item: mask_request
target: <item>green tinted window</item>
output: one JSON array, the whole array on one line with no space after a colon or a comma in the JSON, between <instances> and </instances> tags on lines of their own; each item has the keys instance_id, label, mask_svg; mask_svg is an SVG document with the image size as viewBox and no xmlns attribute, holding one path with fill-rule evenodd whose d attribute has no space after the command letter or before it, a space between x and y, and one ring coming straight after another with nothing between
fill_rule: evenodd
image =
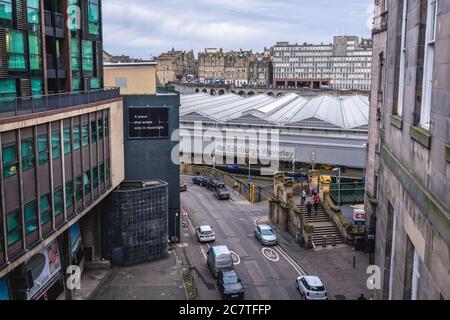
<instances>
[{"instance_id":1,"label":"green tinted window","mask_svg":"<svg viewBox=\"0 0 450 320\"><path fill-rule=\"evenodd\" d=\"M24 33L19 31L15 31L9 30L7 34L7 41L8 63L8 68L11 70L26 70L25 52L25 48Z\"/></svg>"},{"instance_id":2,"label":"green tinted window","mask_svg":"<svg viewBox=\"0 0 450 320\"><path fill-rule=\"evenodd\" d=\"M93 185L93 189L96 189L98 186L99 182L99 178L98 167L95 167L92 171L92 177Z\"/></svg>"},{"instance_id":3,"label":"green tinted window","mask_svg":"<svg viewBox=\"0 0 450 320\"><path fill-rule=\"evenodd\" d=\"M95 120L91 122L91 143L93 143L97 142L97 124Z\"/></svg>"},{"instance_id":4,"label":"green tinted window","mask_svg":"<svg viewBox=\"0 0 450 320\"><path fill-rule=\"evenodd\" d=\"M61 142L60 133L58 132L53 132L51 136L52 140L52 158L55 159L61 157Z\"/></svg>"},{"instance_id":5,"label":"green tinted window","mask_svg":"<svg viewBox=\"0 0 450 320\"><path fill-rule=\"evenodd\" d=\"M93 63L94 63L93 56L93 43L92 41L82 40L82 69L85 71L92 71L94 70Z\"/></svg>"},{"instance_id":6,"label":"green tinted window","mask_svg":"<svg viewBox=\"0 0 450 320\"><path fill-rule=\"evenodd\" d=\"M0 19L12 20L13 19L12 8L12 0L0 0Z\"/></svg>"},{"instance_id":7,"label":"green tinted window","mask_svg":"<svg viewBox=\"0 0 450 320\"><path fill-rule=\"evenodd\" d=\"M72 151L71 144L71 132L70 127L68 128L64 128L63 137L64 135L64 154L67 154L71 152Z\"/></svg>"},{"instance_id":8,"label":"green tinted window","mask_svg":"<svg viewBox=\"0 0 450 320\"><path fill-rule=\"evenodd\" d=\"M100 78L91 78L90 81L90 85L91 89L100 89L101 87L101 83Z\"/></svg>"},{"instance_id":9,"label":"green tinted window","mask_svg":"<svg viewBox=\"0 0 450 320\"><path fill-rule=\"evenodd\" d=\"M103 119L99 119L98 122L98 139L100 140L104 138L104 132Z\"/></svg>"},{"instance_id":10,"label":"green tinted window","mask_svg":"<svg viewBox=\"0 0 450 320\"><path fill-rule=\"evenodd\" d=\"M86 195L90 193L91 191L91 172L87 170L83 176L84 194Z\"/></svg>"},{"instance_id":11,"label":"green tinted window","mask_svg":"<svg viewBox=\"0 0 450 320\"><path fill-rule=\"evenodd\" d=\"M22 140L21 146L22 158L22 170L25 171L34 168L34 150L33 143L32 139L25 139L27 140Z\"/></svg>"},{"instance_id":12,"label":"green tinted window","mask_svg":"<svg viewBox=\"0 0 450 320\"><path fill-rule=\"evenodd\" d=\"M51 198L50 194L49 194L42 196L40 199L40 205L41 223L42 225L47 223L50 221L51 217L51 203L50 198Z\"/></svg>"},{"instance_id":13,"label":"green tinted window","mask_svg":"<svg viewBox=\"0 0 450 320\"><path fill-rule=\"evenodd\" d=\"M88 5L88 25L89 33L93 35L98 35L99 33L99 8L98 4L97 4L92 1L90 1Z\"/></svg>"},{"instance_id":14,"label":"green tinted window","mask_svg":"<svg viewBox=\"0 0 450 320\"><path fill-rule=\"evenodd\" d=\"M32 94L34 97L41 96L43 93L43 83L42 79L31 79L31 86Z\"/></svg>"},{"instance_id":15,"label":"green tinted window","mask_svg":"<svg viewBox=\"0 0 450 320\"><path fill-rule=\"evenodd\" d=\"M30 65L30 69L33 70L41 70L41 58L40 51L41 53L40 46L40 39L38 35L30 34L28 38L29 45Z\"/></svg>"},{"instance_id":16,"label":"green tinted window","mask_svg":"<svg viewBox=\"0 0 450 320\"><path fill-rule=\"evenodd\" d=\"M72 207L73 205L73 182L71 181L67 181L65 185L66 197L66 208L68 209Z\"/></svg>"},{"instance_id":17,"label":"green tinted window","mask_svg":"<svg viewBox=\"0 0 450 320\"><path fill-rule=\"evenodd\" d=\"M54 195L54 202L55 216L58 216L63 213L63 189L61 188L59 188L55 190Z\"/></svg>"},{"instance_id":18,"label":"green tinted window","mask_svg":"<svg viewBox=\"0 0 450 320\"><path fill-rule=\"evenodd\" d=\"M8 246L10 246L21 240L22 236L21 231L21 225L19 212L18 210L7 214L7 236Z\"/></svg>"},{"instance_id":19,"label":"green tinted window","mask_svg":"<svg viewBox=\"0 0 450 320\"><path fill-rule=\"evenodd\" d=\"M18 166L17 153L17 149L15 144L11 145L2 147L3 175L5 177L9 177L14 175L18 173L18 169L17 164Z\"/></svg>"},{"instance_id":20,"label":"green tinted window","mask_svg":"<svg viewBox=\"0 0 450 320\"><path fill-rule=\"evenodd\" d=\"M42 165L48 162L49 158L48 138L46 134L44 134L39 136L38 137L38 161L39 165Z\"/></svg>"},{"instance_id":21,"label":"green tinted window","mask_svg":"<svg viewBox=\"0 0 450 320\"><path fill-rule=\"evenodd\" d=\"M72 70L76 71L80 70L79 67L79 40L75 38L72 38L71 41L71 58Z\"/></svg>"},{"instance_id":22,"label":"green tinted window","mask_svg":"<svg viewBox=\"0 0 450 320\"><path fill-rule=\"evenodd\" d=\"M105 182L105 178L104 165L102 162L99 166L99 177L100 183L104 183Z\"/></svg>"},{"instance_id":23,"label":"green tinted window","mask_svg":"<svg viewBox=\"0 0 450 320\"><path fill-rule=\"evenodd\" d=\"M39 24L40 19L39 16L39 0L27 0L27 9L28 23L31 24Z\"/></svg>"},{"instance_id":24,"label":"green tinted window","mask_svg":"<svg viewBox=\"0 0 450 320\"><path fill-rule=\"evenodd\" d=\"M72 78L72 88L75 92L76 91L80 90L80 79L78 78L74 78L76 77Z\"/></svg>"},{"instance_id":25,"label":"green tinted window","mask_svg":"<svg viewBox=\"0 0 450 320\"><path fill-rule=\"evenodd\" d=\"M0 99L2 99L0 102L5 100L7 101L16 97L16 81L14 80L2 80L4 79L0 80ZM9 104L10 103L6 104L9 105Z\"/></svg>"},{"instance_id":26,"label":"green tinted window","mask_svg":"<svg viewBox=\"0 0 450 320\"><path fill-rule=\"evenodd\" d=\"M83 123L82 126L82 145L83 147L88 145L89 143L89 124L87 123Z\"/></svg>"},{"instance_id":27,"label":"green tinted window","mask_svg":"<svg viewBox=\"0 0 450 320\"><path fill-rule=\"evenodd\" d=\"M82 177L80 176L78 176L75 180L75 195L76 201L80 201L82 199L83 191Z\"/></svg>"},{"instance_id":28,"label":"green tinted window","mask_svg":"<svg viewBox=\"0 0 450 320\"><path fill-rule=\"evenodd\" d=\"M25 226L26 234L30 234L38 229L37 213L36 209L36 205L35 201L33 201L25 205Z\"/></svg>"},{"instance_id":29,"label":"green tinted window","mask_svg":"<svg viewBox=\"0 0 450 320\"><path fill-rule=\"evenodd\" d=\"M80 149L81 145L81 143L80 138L81 140L80 133L80 127L81 126L77 125L73 127L73 136L74 150L76 150Z\"/></svg>"}]
</instances>

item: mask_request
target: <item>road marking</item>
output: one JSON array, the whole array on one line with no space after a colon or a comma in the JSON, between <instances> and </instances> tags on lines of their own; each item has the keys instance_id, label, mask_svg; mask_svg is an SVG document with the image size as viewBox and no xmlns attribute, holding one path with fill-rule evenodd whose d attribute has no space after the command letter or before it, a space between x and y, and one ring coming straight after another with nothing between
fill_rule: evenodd
<instances>
[{"instance_id":1,"label":"road marking","mask_svg":"<svg viewBox=\"0 0 450 320\"><path fill-rule=\"evenodd\" d=\"M271 261L276 262L277 262L281 259L280 258L277 252L272 249L268 248L262 248L262 252L263 256Z\"/></svg>"},{"instance_id":2,"label":"road marking","mask_svg":"<svg viewBox=\"0 0 450 320\"><path fill-rule=\"evenodd\" d=\"M204 258L205 263L207 263L207 257L203 249L204 248L200 248L200 250L202 254L203 260Z\"/></svg>"},{"instance_id":3,"label":"road marking","mask_svg":"<svg viewBox=\"0 0 450 320\"><path fill-rule=\"evenodd\" d=\"M289 254L279 247L275 247L275 250L283 256L286 260L297 272L300 276L304 276L309 274L293 259L293 258L289 256Z\"/></svg>"},{"instance_id":4,"label":"road marking","mask_svg":"<svg viewBox=\"0 0 450 320\"><path fill-rule=\"evenodd\" d=\"M234 266L235 265L239 265L241 262L241 260L239 256L236 252L232 251L230 251L232 258Z\"/></svg>"}]
</instances>

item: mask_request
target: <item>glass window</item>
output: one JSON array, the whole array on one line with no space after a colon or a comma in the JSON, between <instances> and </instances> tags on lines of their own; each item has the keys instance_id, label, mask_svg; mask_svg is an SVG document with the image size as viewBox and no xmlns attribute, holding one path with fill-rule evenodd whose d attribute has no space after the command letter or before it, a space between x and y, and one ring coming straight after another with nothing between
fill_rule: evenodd
<instances>
[{"instance_id":1,"label":"glass window","mask_svg":"<svg viewBox=\"0 0 450 320\"><path fill-rule=\"evenodd\" d=\"M81 143L80 131L80 127L79 125L75 125L73 128L73 136L74 150L76 150L80 149Z\"/></svg>"},{"instance_id":2,"label":"glass window","mask_svg":"<svg viewBox=\"0 0 450 320\"><path fill-rule=\"evenodd\" d=\"M68 209L72 207L73 205L73 182L71 181L67 181L65 185L66 197L66 208Z\"/></svg>"},{"instance_id":3,"label":"glass window","mask_svg":"<svg viewBox=\"0 0 450 320\"><path fill-rule=\"evenodd\" d=\"M40 207L41 221L41 225L43 225L49 222L51 218L51 196L52 195L48 194L40 197Z\"/></svg>"},{"instance_id":4,"label":"glass window","mask_svg":"<svg viewBox=\"0 0 450 320\"><path fill-rule=\"evenodd\" d=\"M94 35L98 35L99 33L99 7L97 1L89 1L88 8L88 29L90 34Z\"/></svg>"},{"instance_id":5,"label":"glass window","mask_svg":"<svg viewBox=\"0 0 450 320\"><path fill-rule=\"evenodd\" d=\"M30 65L30 69L33 70L41 70L41 56L40 51L41 53L40 46L40 39L38 35L34 34L30 34L28 38L29 45Z\"/></svg>"},{"instance_id":6,"label":"glass window","mask_svg":"<svg viewBox=\"0 0 450 320\"><path fill-rule=\"evenodd\" d=\"M37 140L38 146L38 161L39 165L42 165L48 162L49 158L48 138L46 133L42 135L39 135Z\"/></svg>"},{"instance_id":7,"label":"glass window","mask_svg":"<svg viewBox=\"0 0 450 320\"><path fill-rule=\"evenodd\" d=\"M72 89L75 91L79 91L80 89L80 79L78 78L74 78L76 77L72 78Z\"/></svg>"},{"instance_id":8,"label":"glass window","mask_svg":"<svg viewBox=\"0 0 450 320\"><path fill-rule=\"evenodd\" d=\"M34 168L34 159L35 161L33 143L32 139L25 139L27 140L22 140L21 146L22 158L22 170L25 171L29 170L33 168Z\"/></svg>"},{"instance_id":9,"label":"glass window","mask_svg":"<svg viewBox=\"0 0 450 320\"><path fill-rule=\"evenodd\" d=\"M101 87L101 83L100 78L91 78L90 81L90 88L93 89L100 89Z\"/></svg>"},{"instance_id":10,"label":"glass window","mask_svg":"<svg viewBox=\"0 0 450 320\"><path fill-rule=\"evenodd\" d=\"M82 67L83 71L92 71L94 70L93 63L93 42L91 41L86 40L82 40Z\"/></svg>"},{"instance_id":11,"label":"glass window","mask_svg":"<svg viewBox=\"0 0 450 320\"><path fill-rule=\"evenodd\" d=\"M110 178L110 161L108 158L106 161L106 180L109 180Z\"/></svg>"},{"instance_id":12,"label":"glass window","mask_svg":"<svg viewBox=\"0 0 450 320\"><path fill-rule=\"evenodd\" d=\"M25 228L26 234L30 234L38 229L37 212L36 207L36 203L37 202L33 201L25 205Z\"/></svg>"},{"instance_id":13,"label":"glass window","mask_svg":"<svg viewBox=\"0 0 450 320\"><path fill-rule=\"evenodd\" d=\"M95 120L91 122L91 143L93 143L97 142L97 124Z\"/></svg>"},{"instance_id":14,"label":"glass window","mask_svg":"<svg viewBox=\"0 0 450 320\"><path fill-rule=\"evenodd\" d=\"M55 217L58 216L63 213L63 189L61 188L59 188L54 191L54 203Z\"/></svg>"},{"instance_id":15,"label":"glass window","mask_svg":"<svg viewBox=\"0 0 450 320\"><path fill-rule=\"evenodd\" d=\"M19 210L15 211L7 214L7 236L8 246L10 246L14 244L22 239L21 228L20 217Z\"/></svg>"},{"instance_id":16,"label":"glass window","mask_svg":"<svg viewBox=\"0 0 450 320\"><path fill-rule=\"evenodd\" d=\"M4 79L0 80L0 99L2 99L2 101L9 101L16 97L16 81L14 80L2 80ZM6 104L9 105L9 104L10 103Z\"/></svg>"},{"instance_id":17,"label":"glass window","mask_svg":"<svg viewBox=\"0 0 450 320\"><path fill-rule=\"evenodd\" d=\"M32 96L37 97L41 96L43 93L43 83L42 79L31 79L31 84Z\"/></svg>"},{"instance_id":18,"label":"glass window","mask_svg":"<svg viewBox=\"0 0 450 320\"><path fill-rule=\"evenodd\" d=\"M75 195L76 201L80 201L82 199L83 191L82 177L80 176L78 176L75 180Z\"/></svg>"},{"instance_id":19,"label":"glass window","mask_svg":"<svg viewBox=\"0 0 450 320\"><path fill-rule=\"evenodd\" d=\"M0 19L12 20L13 19L12 10L12 0L0 0Z\"/></svg>"},{"instance_id":20,"label":"glass window","mask_svg":"<svg viewBox=\"0 0 450 320\"><path fill-rule=\"evenodd\" d=\"M12 176L18 173L18 169L17 150L16 144L6 146L2 147L3 174L4 178Z\"/></svg>"},{"instance_id":21,"label":"glass window","mask_svg":"<svg viewBox=\"0 0 450 320\"><path fill-rule=\"evenodd\" d=\"M90 193L91 191L91 173L90 171L86 171L83 176L84 194L86 195Z\"/></svg>"},{"instance_id":22,"label":"glass window","mask_svg":"<svg viewBox=\"0 0 450 320\"><path fill-rule=\"evenodd\" d=\"M25 38L23 32L19 31L8 30L7 35L7 40L8 64L8 68L11 70L26 70L25 51Z\"/></svg>"},{"instance_id":23,"label":"glass window","mask_svg":"<svg viewBox=\"0 0 450 320\"><path fill-rule=\"evenodd\" d=\"M109 135L109 119L107 115L105 118L105 136L108 137Z\"/></svg>"},{"instance_id":24,"label":"glass window","mask_svg":"<svg viewBox=\"0 0 450 320\"><path fill-rule=\"evenodd\" d=\"M98 139L101 140L104 138L104 132L103 123L103 119L99 119L98 122Z\"/></svg>"},{"instance_id":25,"label":"glass window","mask_svg":"<svg viewBox=\"0 0 450 320\"><path fill-rule=\"evenodd\" d=\"M83 147L88 145L89 143L89 124L87 123L83 123L81 128L82 132L82 145Z\"/></svg>"},{"instance_id":26,"label":"glass window","mask_svg":"<svg viewBox=\"0 0 450 320\"><path fill-rule=\"evenodd\" d=\"M71 140L71 130L69 126L68 128L64 128L64 133L63 131L64 139L64 154L68 154L72 151Z\"/></svg>"},{"instance_id":27,"label":"glass window","mask_svg":"<svg viewBox=\"0 0 450 320\"><path fill-rule=\"evenodd\" d=\"M39 18L39 0L27 0L27 9L28 23L31 24L39 24L40 19Z\"/></svg>"},{"instance_id":28,"label":"glass window","mask_svg":"<svg viewBox=\"0 0 450 320\"><path fill-rule=\"evenodd\" d=\"M52 140L52 159L56 159L60 157L61 157L61 142L60 133L58 132L52 132L52 136L51 134Z\"/></svg>"},{"instance_id":29,"label":"glass window","mask_svg":"<svg viewBox=\"0 0 450 320\"><path fill-rule=\"evenodd\" d=\"M98 186L99 182L99 178L98 167L95 167L92 171L93 188L94 189L96 189Z\"/></svg>"},{"instance_id":30,"label":"glass window","mask_svg":"<svg viewBox=\"0 0 450 320\"><path fill-rule=\"evenodd\" d=\"M70 17L69 24L69 28L72 32L73 31L79 30L80 26L80 23L77 23L77 16L79 12L79 1L77 0L69 0L70 7L69 5L70 12L69 10L68 15ZM71 6L74 5L76 6Z\"/></svg>"},{"instance_id":31,"label":"glass window","mask_svg":"<svg viewBox=\"0 0 450 320\"><path fill-rule=\"evenodd\" d=\"M104 183L105 182L105 178L104 165L102 162L99 166L99 177L100 183Z\"/></svg>"},{"instance_id":32,"label":"glass window","mask_svg":"<svg viewBox=\"0 0 450 320\"><path fill-rule=\"evenodd\" d=\"M73 71L77 71L80 70L79 65L79 40L75 38L72 38L71 41L71 61L72 69Z\"/></svg>"}]
</instances>

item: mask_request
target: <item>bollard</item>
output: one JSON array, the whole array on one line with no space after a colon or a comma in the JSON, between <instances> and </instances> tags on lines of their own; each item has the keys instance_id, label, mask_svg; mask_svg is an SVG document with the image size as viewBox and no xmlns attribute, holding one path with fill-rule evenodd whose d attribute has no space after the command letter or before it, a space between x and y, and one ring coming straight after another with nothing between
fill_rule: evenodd
<instances>
[{"instance_id":1,"label":"bollard","mask_svg":"<svg viewBox=\"0 0 450 320\"><path fill-rule=\"evenodd\" d=\"M327 246L326 241L326 237L324 234L323 239L323 247L325 248Z\"/></svg>"},{"instance_id":2,"label":"bollard","mask_svg":"<svg viewBox=\"0 0 450 320\"><path fill-rule=\"evenodd\" d=\"M353 268L356 268L356 256L354 256L353 259Z\"/></svg>"},{"instance_id":3,"label":"bollard","mask_svg":"<svg viewBox=\"0 0 450 320\"><path fill-rule=\"evenodd\" d=\"M336 245L336 238L339 236L335 235L334 234L332 241L333 239L333 247L337 246Z\"/></svg>"}]
</instances>

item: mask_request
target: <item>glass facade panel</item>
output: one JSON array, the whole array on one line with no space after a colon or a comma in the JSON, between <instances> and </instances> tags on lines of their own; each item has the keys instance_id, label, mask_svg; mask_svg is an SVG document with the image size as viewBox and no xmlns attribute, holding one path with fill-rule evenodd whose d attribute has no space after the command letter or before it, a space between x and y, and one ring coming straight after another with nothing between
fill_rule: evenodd
<instances>
[{"instance_id":1,"label":"glass facade panel","mask_svg":"<svg viewBox=\"0 0 450 320\"><path fill-rule=\"evenodd\" d=\"M51 136L52 138L52 159L56 159L60 157L61 157L61 142L60 133L58 132L53 132Z\"/></svg>"},{"instance_id":2,"label":"glass facade panel","mask_svg":"<svg viewBox=\"0 0 450 320\"><path fill-rule=\"evenodd\" d=\"M76 150L80 149L81 145L80 128L80 127L81 126L77 125L73 127L73 138L74 150Z\"/></svg>"},{"instance_id":3,"label":"glass facade panel","mask_svg":"<svg viewBox=\"0 0 450 320\"><path fill-rule=\"evenodd\" d=\"M40 197L40 208L41 220L41 224L43 225L49 222L51 218L51 202L50 200L51 196L52 195L48 194Z\"/></svg>"},{"instance_id":4,"label":"glass facade panel","mask_svg":"<svg viewBox=\"0 0 450 320\"><path fill-rule=\"evenodd\" d=\"M16 97L16 81L14 80L2 80L4 79L0 80L0 97L1 101L6 101L6 102ZM2 104L0 104L1 108ZM9 104L10 103L6 104L9 105Z\"/></svg>"},{"instance_id":5,"label":"glass facade panel","mask_svg":"<svg viewBox=\"0 0 450 320\"><path fill-rule=\"evenodd\" d=\"M16 144L12 144L14 145L2 146L3 175L5 178L8 177L12 176L18 173L18 168L17 149Z\"/></svg>"},{"instance_id":6,"label":"glass facade panel","mask_svg":"<svg viewBox=\"0 0 450 320\"><path fill-rule=\"evenodd\" d=\"M61 188L59 188L54 191L54 201L55 217L58 216L63 213L63 189Z\"/></svg>"},{"instance_id":7,"label":"glass facade panel","mask_svg":"<svg viewBox=\"0 0 450 320\"><path fill-rule=\"evenodd\" d=\"M0 19L11 20L13 19L12 6L12 0L0 0Z\"/></svg>"},{"instance_id":8,"label":"glass facade panel","mask_svg":"<svg viewBox=\"0 0 450 320\"><path fill-rule=\"evenodd\" d=\"M26 140L22 140L21 146L22 158L22 170L25 171L34 168L34 159L35 161L34 152L34 148L32 139L24 139Z\"/></svg>"},{"instance_id":9,"label":"glass facade panel","mask_svg":"<svg viewBox=\"0 0 450 320\"><path fill-rule=\"evenodd\" d=\"M37 140L38 146L38 161L39 165L42 165L48 162L49 158L48 138L46 133L42 135L39 135Z\"/></svg>"},{"instance_id":10,"label":"glass facade panel","mask_svg":"<svg viewBox=\"0 0 450 320\"><path fill-rule=\"evenodd\" d=\"M83 71L93 71L94 69L93 48L93 42L91 41L86 40L82 40L82 67Z\"/></svg>"},{"instance_id":11,"label":"glass facade panel","mask_svg":"<svg viewBox=\"0 0 450 320\"><path fill-rule=\"evenodd\" d=\"M12 212L7 215L7 236L8 246L10 246L14 244L22 239L21 227L20 216L18 209L17 211Z\"/></svg>"},{"instance_id":12,"label":"glass facade panel","mask_svg":"<svg viewBox=\"0 0 450 320\"><path fill-rule=\"evenodd\" d=\"M101 87L101 82L100 78L91 78L90 81L90 85L91 89L100 89Z\"/></svg>"},{"instance_id":13,"label":"glass facade panel","mask_svg":"<svg viewBox=\"0 0 450 320\"><path fill-rule=\"evenodd\" d=\"M68 128L64 128L63 137L64 135L64 154L68 154L72 151L71 140L71 132L70 127Z\"/></svg>"},{"instance_id":14,"label":"glass facade panel","mask_svg":"<svg viewBox=\"0 0 450 320\"><path fill-rule=\"evenodd\" d=\"M8 30L7 35L7 41L8 65L9 70L26 70L25 51L25 40L24 33L20 31Z\"/></svg>"},{"instance_id":15,"label":"glass facade panel","mask_svg":"<svg viewBox=\"0 0 450 320\"><path fill-rule=\"evenodd\" d=\"M93 143L97 142L97 124L95 120L91 122L91 143Z\"/></svg>"},{"instance_id":16,"label":"glass facade panel","mask_svg":"<svg viewBox=\"0 0 450 320\"><path fill-rule=\"evenodd\" d=\"M86 195L90 193L91 191L91 173L90 171L86 171L83 176L84 194Z\"/></svg>"},{"instance_id":17,"label":"glass facade panel","mask_svg":"<svg viewBox=\"0 0 450 320\"><path fill-rule=\"evenodd\" d=\"M89 33L93 35L98 35L99 33L99 7L96 1L89 1L88 6L88 25Z\"/></svg>"},{"instance_id":18,"label":"glass facade panel","mask_svg":"<svg viewBox=\"0 0 450 320\"><path fill-rule=\"evenodd\" d=\"M41 57L40 52L41 54L40 45L40 40L39 36L34 34L30 34L28 38L29 45L30 65L30 69L33 70L41 70L42 66L41 65Z\"/></svg>"},{"instance_id":19,"label":"glass facade panel","mask_svg":"<svg viewBox=\"0 0 450 320\"><path fill-rule=\"evenodd\" d=\"M94 189L96 189L98 187L99 181L99 176L98 167L95 167L92 172L93 188Z\"/></svg>"},{"instance_id":20,"label":"glass facade panel","mask_svg":"<svg viewBox=\"0 0 450 320\"><path fill-rule=\"evenodd\" d=\"M28 23L31 24L39 24L40 20L39 11L39 0L27 0L27 9Z\"/></svg>"},{"instance_id":21,"label":"glass facade panel","mask_svg":"<svg viewBox=\"0 0 450 320\"><path fill-rule=\"evenodd\" d=\"M37 202L33 201L25 205L25 228L26 234L30 234L38 229L37 212L36 207L36 203Z\"/></svg>"},{"instance_id":22,"label":"glass facade panel","mask_svg":"<svg viewBox=\"0 0 450 320\"><path fill-rule=\"evenodd\" d=\"M72 69L73 71L77 71L80 70L79 65L79 52L80 54L79 47L79 40L75 38L72 38L71 41L71 59Z\"/></svg>"},{"instance_id":23,"label":"glass facade panel","mask_svg":"<svg viewBox=\"0 0 450 320\"><path fill-rule=\"evenodd\" d=\"M73 205L73 182L71 181L67 181L65 185L66 197L66 208L68 209L72 207Z\"/></svg>"},{"instance_id":24,"label":"glass facade panel","mask_svg":"<svg viewBox=\"0 0 450 320\"><path fill-rule=\"evenodd\" d=\"M88 145L89 143L89 124L87 123L83 123L82 126L82 145L83 147Z\"/></svg>"},{"instance_id":25,"label":"glass facade panel","mask_svg":"<svg viewBox=\"0 0 450 320\"><path fill-rule=\"evenodd\" d=\"M83 193L83 189L82 178L83 177L79 176L75 179L75 195L76 201L78 201L82 200Z\"/></svg>"},{"instance_id":26,"label":"glass facade panel","mask_svg":"<svg viewBox=\"0 0 450 320\"><path fill-rule=\"evenodd\" d=\"M42 79L31 79L31 84L32 96L37 97L42 95L43 93L43 83Z\"/></svg>"}]
</instances>

